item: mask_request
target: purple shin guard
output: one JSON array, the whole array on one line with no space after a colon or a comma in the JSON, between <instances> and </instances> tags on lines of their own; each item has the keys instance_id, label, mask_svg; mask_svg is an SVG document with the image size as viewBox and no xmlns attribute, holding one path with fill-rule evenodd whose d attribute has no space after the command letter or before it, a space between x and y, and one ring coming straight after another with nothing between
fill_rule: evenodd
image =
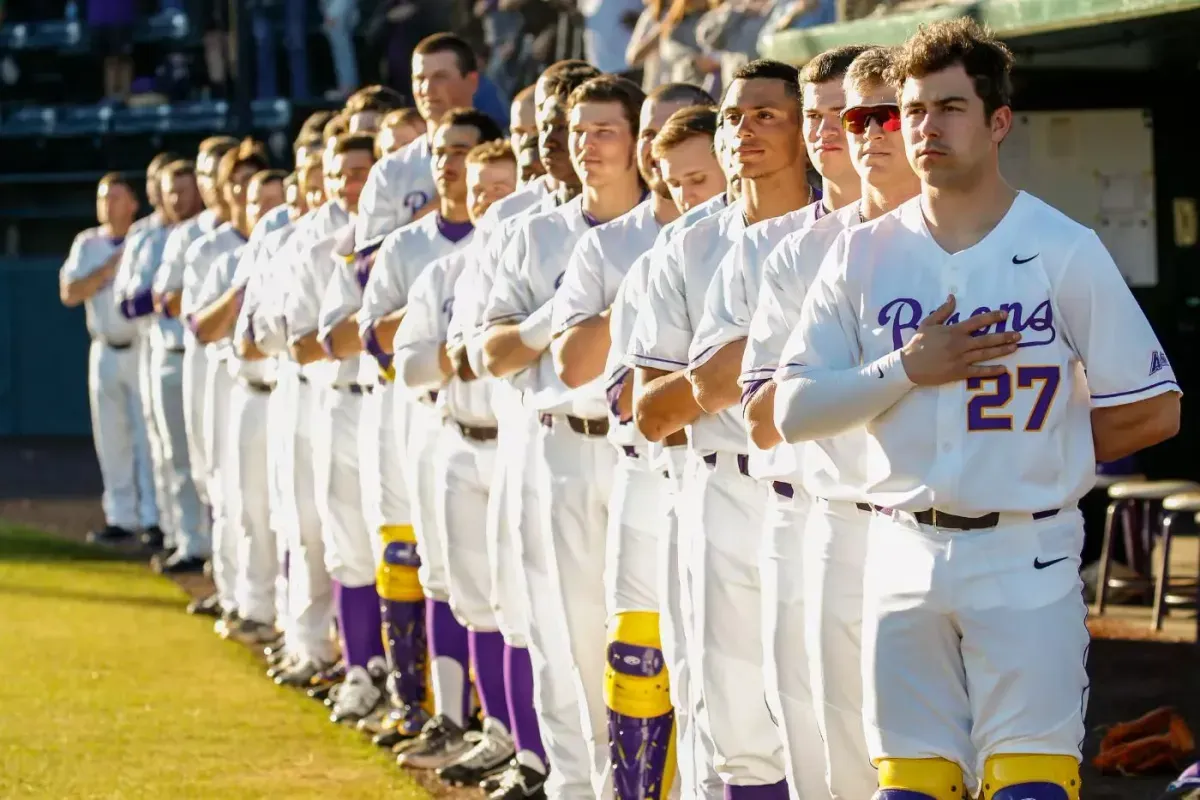
<instances>
[{"instance_id":1,"label":"purple shin guard","mask_svg":"<svg viewBox=\"0 0 1200 800\"><path fill-rule=\"evenodd\" d=\"M493 719L503 724L507 731L511 728L505 691L504 670L504 656L505 646L502 635L497 631L485 632L469 631L469 639L471 663L474 671L475 685L485 717Z\"/></svg>"},{"instance_id":2,"label":"purple shin guard","mask_svg":"<svg viewBox=\"0 0 1200 800\"><path fill-rule=\"evenodd\" d=\"M533 673L529 652L526 648L504 645L504 681L510 726L517 752L528 752L537 756L543 765L547 762L533 699L534 688Z\"/></svg>"},{"instance_id":3,"label":"purple shin guard","mask_svg":"<svg viewBox=\"0 0 1200 800\"><path fill-rule=\"evenodd\" d=\"M620 713L610 708L607 713L610 742L610 760L612 765L614 797L620 800L662 800L667 796L665 782L674 734L674 711L654 717L636 717ZM658 690L665 692L666 671L661 651L619 642L610 642L608 649L609 666L620 679L626 677L633 680L656 679L665 682Z\"/></svg>"},{"instance_id":4,"label":"purple shin guard","mask_svg":"<svg viewBox=\"0 0 1200 800\"><path fill-rule=\"evenodd\" d=\"M789 796L788 787L786 780L782 780L776 783L767 785L740 786L726 785L725 790L725 800L788 800Z\"/></svg>"},{"instance_id":5,"label":"purple shin guard","mask_svg":"<svg viewBox=\"0 0 1200 800\"><path fill-rule=\"evenodd\" d=\"M465 721L471 714L471 685L468 679L470 654L468 631L455 617L448 602L426 598L426 621L430 660L434 662L435 680L437 667L436 662L440 659L449 659L461 667L463 679L461 705L460 709L436 709L440 713L446 713L453 719L457 712L461 714L456 721Z\"/></svg>"},{"instance_id":6,"label":"purple shin guard","mask_svg":"<svg viewBox=\"0 0 1200 800\"><path fill-rule=\"evenodd\" d=\"M405 602L380 599L384 639L390 672L389 686L397 705L417 707L426 700L426 673L427 645L424 601Z\"/></svg>"},{"instance_id":7,"label":"purple shin guard","mask_svg":"<svg viewBox=\"0 0 1200 800\"><path fill-rule=\"evenodd\" d=\"M376 587L374 583L359 587L350 587L335 583L335 605L344 660L348 666L366 666L372 657L383 655L383 647L380 635L381 626L380 605Z\"/></svg>"}]
</instances>

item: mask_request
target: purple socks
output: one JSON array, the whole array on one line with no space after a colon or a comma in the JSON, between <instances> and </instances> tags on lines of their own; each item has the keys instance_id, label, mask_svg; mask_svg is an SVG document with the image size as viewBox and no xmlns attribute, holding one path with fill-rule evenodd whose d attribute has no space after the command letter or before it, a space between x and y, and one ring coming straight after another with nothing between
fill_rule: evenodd
<instances>
[{"instance_id":1,"label":"purple socks","mask_svg":"<svg viewBox=\"0 0 1200 800\"><path fill-rule=\"evenodd\" d=\"M515 647L506 644L504 648L504 684L511 730L517 752L528 752L537 756L543 765L548 764L540 733L540 729L534 706L533 695L534 690L533 673L529 652L526 648Z\"/></svg>"},{"instance_id":2,"label":"purple socks","mask_svg":"<svg viewBox=\"0 0 1200 800\"><path fill-rule=\"evenodd\" d=\"M470 631L469 636L471 662L474 672L475 685L485 717L494 719L502 724L506 730L511 730L504 677L504 664L505 646L502 635L497 631L486 632Z\"/></svg>"},{"instance_id":3,"label":"purple socks","mask_svg":"<svg viewBox=\"0 0 1200 800\"><path fill-rule=\"evenodd\" d=\"M470 683L467 679L470 651L468 631L454 616L448 602L426 598L426 622L429 652L434 689L436 712L444 714L458 724L463 726L470 712Z\"/></svg>"},{"instance_id":4,"label":"purple socks","mask_svg":"<svg viewBox=\"0 0 1200 800\"><path fill-rule=\"evenodd\" d=\"M372 657L383 656L383 643L380 633L382 624L378 594L374 583L359 587L348 587L335 582L334 587L335 606L343 655L347 666L366 666Z\"/></svg>"}]
</instances>

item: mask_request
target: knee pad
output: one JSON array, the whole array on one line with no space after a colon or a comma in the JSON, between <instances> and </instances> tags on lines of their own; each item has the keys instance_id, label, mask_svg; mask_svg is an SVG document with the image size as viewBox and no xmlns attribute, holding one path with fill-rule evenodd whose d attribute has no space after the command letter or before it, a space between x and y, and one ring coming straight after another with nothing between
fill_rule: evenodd
<instances>
[{"instance_id":1,"label":"knee pad","mask_svg":"<svg viewBox=\"0 0 1200 800\"><path fill-rule=\"evenodd\" d=\"M379 530L384 545L382 559L377 568L376 580L378 594L382 599L397 602L415 602L424 600L424 595L418 573L421 561L418 555L415 532L411 525L383 525Z\"/></svg>"},{"instance_id":2,"label":"knee pad","mask_svg":"<svg viewBox=\"0 0 1200 800\"><path fill-rule=\"evenodd\" d=\"M885 759L878 761L878 790L872 800L962 800L967 796L964 777L961 769L957 764L941 758L917 759Z\"/></svg>"},{"instance_id":3,"label":"knee pad","mask_svg":"<svg viewBox=\"0 0 1200 800\"><path fill-rule=\"evenodd\" d=\"M618 614L610 626L605 675L605 699L609 712L610 755L613 766L614 794L619 799L660 800L668 795L674 777L675 761L674 713L669 694L669 684L660 638L658 613L641 611Z\"/></svg>"},{"instance_id":4,"label":"knee pad","mask_svg":"<svg viewBox=\"0 0 1200 800\"><path fill-rule=\"evenodd\" d=\"M1005 754L990 757L985 761L982 800L1080 800L1080 786L1079 763L1073 756L1024 754Z\"/></svg>"}]
</instances>

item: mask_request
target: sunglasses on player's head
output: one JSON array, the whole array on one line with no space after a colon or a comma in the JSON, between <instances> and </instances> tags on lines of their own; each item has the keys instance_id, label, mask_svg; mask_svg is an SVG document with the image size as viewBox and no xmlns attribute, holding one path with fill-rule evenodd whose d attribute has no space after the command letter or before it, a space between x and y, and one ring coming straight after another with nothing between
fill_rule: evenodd
<instances>
[{"instance_id":1,"label":"sunglasses on player's head","mask_svg":"<svg viewBox=\"0 0 1200 800\"><path fill-rule=\"evenodd\" d=\"M895 132L900 130L901 126L900 107L895 104L879 104L855 106L844 109L840 116L842 127L849 133L856 135L862 135L867 132L872 122L878 123L885 132Z\"/></svg>"}]
</instances>

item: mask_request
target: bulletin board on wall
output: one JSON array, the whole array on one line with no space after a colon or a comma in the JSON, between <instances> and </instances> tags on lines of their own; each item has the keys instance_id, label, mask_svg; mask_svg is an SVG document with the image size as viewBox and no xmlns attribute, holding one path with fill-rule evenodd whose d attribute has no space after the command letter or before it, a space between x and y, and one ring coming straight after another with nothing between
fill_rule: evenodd
<instances>
[{"instance_id":1,"label":"bulletin board on wall","mask_svg":"<svg viewBox=\"0 0 1200 800\"><path fill-rule=\"evenodd\" d=\"M1128 283L1135 288L1154 287L1158 281L1155 217L1152 123L1149 111L1141 109L1015 112L1012 129L999 150L1004 173L1011 184L1036 196L1096 232L1110 252Z\"/></svg>"}]
</instances>

